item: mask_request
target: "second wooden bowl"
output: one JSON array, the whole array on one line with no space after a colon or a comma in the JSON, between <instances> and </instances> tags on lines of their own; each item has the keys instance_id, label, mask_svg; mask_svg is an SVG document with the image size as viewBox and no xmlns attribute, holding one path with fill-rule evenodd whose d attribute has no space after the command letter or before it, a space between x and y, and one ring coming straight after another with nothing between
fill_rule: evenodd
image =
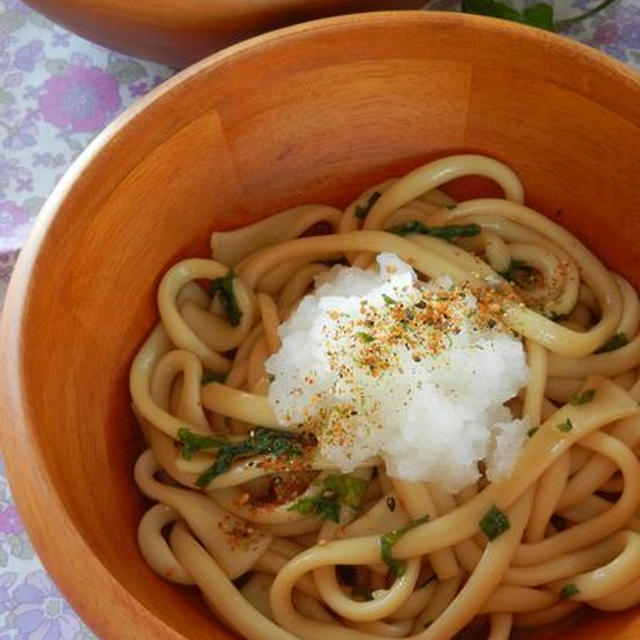
<instances>
[{"instance_id":1,"label":"second wooden bowl","mask_svg":"<svg viewBox=\"0 0 640 640\"><path fill-rule=\"evenodd\" d=\"M49 17L86 38L113 49L180 68L197 61L217 50L251 36L282 26L325 16L386 9L416 9L425 4L423 0L26 0L26 2Z\"/></svg>"}]
</instances>

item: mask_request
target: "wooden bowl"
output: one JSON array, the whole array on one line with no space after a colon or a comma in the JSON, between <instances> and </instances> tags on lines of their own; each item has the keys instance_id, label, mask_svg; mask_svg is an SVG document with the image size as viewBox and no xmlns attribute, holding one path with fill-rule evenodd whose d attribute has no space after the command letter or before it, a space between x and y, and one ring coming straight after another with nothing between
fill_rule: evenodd
<instances>
[{"instance_id":1,"label":"wooden bowl","mask_svg":"<svg viewBox=\"0 0 640 640\"><path fill-rule=\"evenodd\" d=\"M76 610L103 639L205 640L233 637L203 607L196 592L166 583L151 572L138 553L135 534L143 502L132 480L132 466L142 443L129 404L127 376L134 353L157 318L155 295L160 276L173 262L186 256L206 255L210 231L240 226L307 200L343 205L367 185L407 170L438 155L463 150L483 151L509 163L523 177L530 203L564 224L612 266L640 287L640 216L635 215L640 199L640 80L630 70L596 52L540 30L473 16L402 12L342 17L304 24L232 47L188 69L142 100L102 133L65 176L46 205L19 260L7 297L2 327L2 438L10 483L36 550ZM635 611L587 617L561 632L566 639L629 640L640 637L640 614ZM557 637L557 630L543 630L532 638Z\"/></svg>"},{"instance_id":2,"label":"wooden bowl","mask_svg":"<svg viewBox=\"0 0 640 640\"><path fill-rule=\"evenodd\" d=\"M418 9L424 4L424 0L24 0L30 5L50 18L86 38L116 50L181 68L233 43L278 27L316 18L347 13L388 9Z\"/></svg>"}]
</instances>

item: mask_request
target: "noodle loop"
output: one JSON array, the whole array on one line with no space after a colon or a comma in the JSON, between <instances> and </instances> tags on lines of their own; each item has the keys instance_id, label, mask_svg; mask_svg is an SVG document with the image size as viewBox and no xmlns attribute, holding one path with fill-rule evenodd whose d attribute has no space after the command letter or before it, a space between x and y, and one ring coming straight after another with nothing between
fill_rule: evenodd
<instances>
[{"instance_id":1,"label":"noodle loop","mask_svg":"<svg viewBox=\"0 0 640 640\"><path fill-rule=\"evenodd\" d=\"M366 190L344 210L317 204L298 206L240 229L212 234L213 259L191 258L173 265L162 278L157 296L160 321L139 350L130 371L132 405L149 446L136 462L135 481L142 492L155 503L141 518L137 537L142 554L154 572L180 585L197 585L214 613L248 640L381 640L385 638L448 640L483 616L488 622L488 640L508 640L513 628L551 624L584 606L614 612L640 604L640 333L640 299L626 279L609 271L578 239L551 220L524 205L524 191L516 173L495 159L471 154L445 157ZM269 393L277 388L268 362L286 347L283 329L300 308L300 301L352 264L363 279L372 275L378 253L394 254L416 271L421 292L440 277L474 299L473 313L488 313L490 330L502 331L527 352L528 384L499 409L529 429L512 471L503 477L493 476L488 458L478 458L477 481L448 491L444 483L397 476L385 449L368 449L358 440L363 456L344 469L321 445L329 426L340 423L339 409L311 415L304 423L284 425ZM441 189L451 180L470 175L488 177L502 189L505 198L479 198L457 203ZM390 321L356 334L358 348L375 350L381 335L391 335L400 302L386 294L380 304ZM453 327L451 307L423 321ZM410 331L415 309L400 318L399 325ZM429 300L439 310L449 294ZM492 435L491 455L498 455L497 435ZM368 365L373 378L384 360ZM366 405L349 407L354 417ZM496 413L491 426L505 421Z\"/></svg>"}]
</instances>

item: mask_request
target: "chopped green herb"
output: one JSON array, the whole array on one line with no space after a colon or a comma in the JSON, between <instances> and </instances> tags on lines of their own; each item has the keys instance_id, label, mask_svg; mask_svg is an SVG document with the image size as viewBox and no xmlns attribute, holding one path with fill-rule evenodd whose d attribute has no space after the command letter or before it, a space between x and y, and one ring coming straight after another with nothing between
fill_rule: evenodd
<instances>
[{"instance_id":1,"label":"chopped green herb","mask_svg":"<svg viewBox=\"0 0 640 640\"><path fill-rule=\"evenodd\" d=\"M365 219L369 213L371 209L382 195L379 191L374 191L369 197L365 204L356 206L354 213L355 217L361 220Z\"/></svg>"},{"instance_id":2,"label":"chopped green herb","mask_svg":"<svg viewBox=\"0 0 640 640\"><path fill-rule=\"evenodd\" d=\"M448 210L452 210L456 208L457 205L455 204L447 204L446 207Z\"/></svg>"},{"instance_id":3,"label":"chopped green herb","mask_svg":"<svg viewBox=\"0 0 640 640\"><path fill-rule=\"evenodd\" d=\"M384 293L383 292L382 297L386 305L390 306L396 304L396 300Z\"/></svg>"},{"instance_id":4,"label":"chopped green herb","mask_svg":"<svg viewBox=\"0 0 640 640\"><path fill-rule=\"evenodd\" d=\"M192 432L186 428L182 428L178 430L178 438L182 444L182 457L187 460L192 459L197 452L203 449L217 448L224 444L225 440L210 436L197 434Z\"/></svg>"},{"instance_id":5,"label":"chopped green herb","mask_svg":"<svg viewBox=\"0 0 640 640\"><path fill-rule=\"evenodd\" d=\"M298 499L295 503L288 508L288 511L296 511L303 515L308 515L316 510L317 502L316 498L308 497L303 497Z\"/></svg>"},{"instance_id":6,"label":"chopped green herb","mask_svg":"<svg viewBox=\"0 0 640 640\"><path fill-rule=\"evenodd\" d=\"M539 3L525 9L521 12L504 3L493 0L463 0L461 10L466 13L470 13L504 19L540 28L545 30L554 31L553 14L553 8L550 4L544 3Z\"/></svg>"},{"instance_id":7,"label":"chopped green herb","mask_svg":"<svg viewBox=\"0 0 640 640\"><path fill-rule=\"evenodd\" d=\"M604 353L613 351L621 348L628 344L629 340L624 332L619 332L610 337L595 353Z\"/></svg>"},{"instance_id":8,"label":"chopped green herb","mask_svg":"<svg viewBox=\"0 0 640 640\"><path fill-rule=\"evenodd\" d=\"M340 504L336 495L329 491L325 491L317 498L315 510L322 519L329 520L337 523L340 519Z\"/></svg>"},{"instance_id":9,"label":"chopped green herb","mask_svg":"<svg viewBox=\"0 0 640 640\"><path fill-rule=\"evenodd\" d=\"M275 375L270 373L269 373L267 377L268 377L268 381L271 383L275 381Z\"/></svg>"},{"instance_id":10,"label":"chopped green herb","mask_svg":"<svg viewBox=\"0 0 640 640\"><path fill-rule=\"evenodd\" d=\"M362 602L368 601L372 601L374 599L372 590L365 587L359 586L354 586L351 590L351 594L354 600Z\"/></svg>"},{"instance_id":11,"label":"chopped green herb","mask_svg":"<svg viewBox=\"0 0 640 640\"><path fill-rule=\"evenodd\" d=\"M534 427L530 429L529 429L527 433L527 436L530 438L537 432L539 428L538 427Z\"/></svg>"},{"instance_id":12,"label":"chopped green herb","mask_svg":"<svg viewBox=\"0 0 640 640\"><path fill-rule=\"evenodd\" d=\"M574 596L579 594L580 592L578 588L575 584L571 583L564 586L561 590L559 595L561 599L565 600L573 597Z\"/></svg>"},{"instance_id":13,"label":"chopped green herb","mask_svg":"<svg viewBox=\"0 0 640 640\"><path fill-rule=\"evenodd\" d=\"M463 225L451 225L439 227L427 227L417 220L413 220L391 228L390 231L398 235L403 236L413 233L435 237L451 242L457 237L470 237L478 235L481 231L481 227L475 223Z\"/></svg>"},{"instance_id":14,"label":"chopped green herb","mask_svg":"<svg viewBox=\"0 0 640 640\"><path fill-rule=\"evenodd\" d=\"M405 526L383 535L380 539L381 559L390 569L394 577L401 577L406 572L406 562L394 558L392 554L392 548L409 530L418 526L428 521L430 516L426 515L410 522Z\"/></svg>"},{"instance_id":15,"label":"chopped green herb","mask_svg":"<svg viewBox=\"0 0 640 640\"><path fill-rule=\"evenodd\" d=\"M234 459L234 451L232 447L234 445L228 445L219 449L215 463L209 467L206 471L197 478L196 484L203 489L207 487L215 478L229 470L230 467Z\"/></svg>"},{"instance_id":16,"label":"chopped green herb","mask_svg":"<svg viewBox=\"0 0 640 640\"><path fill-rule=\"evenodd\" d=\"M361 478L349 475L331 475L326 478L325 483L326 488L336 493L341 504L356 510L360 509L369 486L369 482Z\"/></svg>"},{"instance_id":17,"label":"chopped green herb","mask_svg":"<svg viewBox=\"0 0 640 640\"><path fill-rule=\"evenodd\" d=\"M305 496L300 498L290 506L288 507L287 511L296 511L303 515L322 512L325 516L329 511L329 515L328 519L338 522L339 520L339 511L336 515L337 506L338 508L337 501L334 501L336 506L329 509L327 509L326 498L323 505L321 505L322 497L309 497Z\"/></svg>"},{"instance_id":18,"label":"chopped green herb","mask_svg":"<svg viewBox=\"0 0 640 640\"><path fill-rule=\"evenodd\" d=\"M353 509L360 509L369 485L368 481L357 477L346 475L332 475L325 478L322 491L318 496L301 498L288 508L289 511L297 511L304 515L315 513L322 518L339 522L341 505L347 506Z\"/></svg>"},{"instance_id":19,"label":"chopped green herb","mask_svg":"<svg viewBox=\"0 0 640 640\"><path fill-rule=\"evenodd\" d=\"M233 281L236 276L234 270L229 270L226 276L212 280L210 284L210 294L214 296L219 293L222 305L232 326L238 326L243 314L239 307L234 291Z\"/></svg>"},{"instance_id":20,"label":"chopped green herb","mask_svg":"<svg viewBox=\"0 0 640 640\"><path fill-rule=\"evenodd\" d=\"M198 486L205 488L218 476L228 471L231 465L236 459L260 455L270 455L277 457L284 455L288 457L300 456L303 452L302 439L300 435L260 427L256 429L245 439L238 442L230 442L225 439L218 439L215 445L218 449L218 455L216 460L197 480Z\"/></svg>"},{"instance_id":21,"label":"chopped green herb","mask_svg":"<svg viewBox=\"0 0 640 640\"><path fill-rule=\"evenodd\" d=\"M490 541L494 540L506 531L510 529L510 523L508 517L498 509L496 505L492 505L492 506L479 523L481 529Z\"/></svg>"},{"instance_id":22,"label":"chopped green herb","mask_svg":"<svg viewBox=\"0 0 640 640\"><path fill-rule=\"evenodd\" d=\"M376 339L372 335L365 332L360 332L357 334L361 342L366 343L370 343L374 341Z\"/></svg>"},{"instance_id":23,"label":"chopped green herb","mask_svg":"<svg viewBox=\"0 0 640 640\"><path fill-rule=\"evenodd\" d=\"M568 417L564 422L558 423L556 426L561 432L566 433L570 432L572 430L573 426L572 422Z\"/></svg>"},{"instance_id":24,"label":"chopped green herb","mask_svg":"<svg viewBox=\"0 0 640 640\"><path fill-rule=\"evenodd\" d=\"M224 382L225 377L224 375L212 372L205 372L202 376L201 380L201 384L205 385L214 382L220 383Z\"/></svg>"},{"instance_id":25,"label":"chopped green herb","mask_svg":"<svg viewBox=\"0 0 640 640\"><path fill-rule=\"evenodd\" d=\"M595 389L588 389L581 393L575 393L571 395L569 402L572 405L580 405L585 404L593 400L595 393Z\"/></svg>"}]
</instances>

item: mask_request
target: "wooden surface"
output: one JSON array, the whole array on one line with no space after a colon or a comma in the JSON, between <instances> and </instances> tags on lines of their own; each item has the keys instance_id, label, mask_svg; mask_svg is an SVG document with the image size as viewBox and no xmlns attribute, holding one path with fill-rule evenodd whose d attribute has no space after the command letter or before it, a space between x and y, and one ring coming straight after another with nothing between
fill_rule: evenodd
<instances>
[{"instance_id":1,"label":"wooden surface","mask_svg":"<svg viewBox=\"0 0 640 640\"><path fill-rule=\"evenodd\" d=\"M182 68L228 45L275 28L325 16L385 9L418 9L424 4L424 0L24 0L29 4L51 18L88 39L123 52Z\"/></svg>"},{"instance_id":2,"label":"wooden surface","mask_svg":"<svg viewBox=\"0 0 640 640\"><path fill-rule=\"evenodd\" d=\"M413 167L433 157L460 150L483 151L507 162L524 178L529 202L565 224L612 266L640 286L640 107L640 81L631 71L593 51L541 31L475 17L452 14L392 13L340 18L303 25L235 47L194 66L162 86L100 135L65 177L48 202L17 265L3 314L0 372L2 442L11 485L36 548L73 605L104 640L206 640L233 637L217 625L193 592L164 582L147 568L136 549L135 532L142 505L132 481L132 466L141 442L128 405L127 374L133 355L157 317L154 298L160 276L173 261L188 255L205 255L210 230L236 227L289 206L310 201L344 204L365 186ZM568 629L539 631L530 637L602 640L634 640L640 637L640 613L590 617Z\"/></svg>"}]
</instances>

